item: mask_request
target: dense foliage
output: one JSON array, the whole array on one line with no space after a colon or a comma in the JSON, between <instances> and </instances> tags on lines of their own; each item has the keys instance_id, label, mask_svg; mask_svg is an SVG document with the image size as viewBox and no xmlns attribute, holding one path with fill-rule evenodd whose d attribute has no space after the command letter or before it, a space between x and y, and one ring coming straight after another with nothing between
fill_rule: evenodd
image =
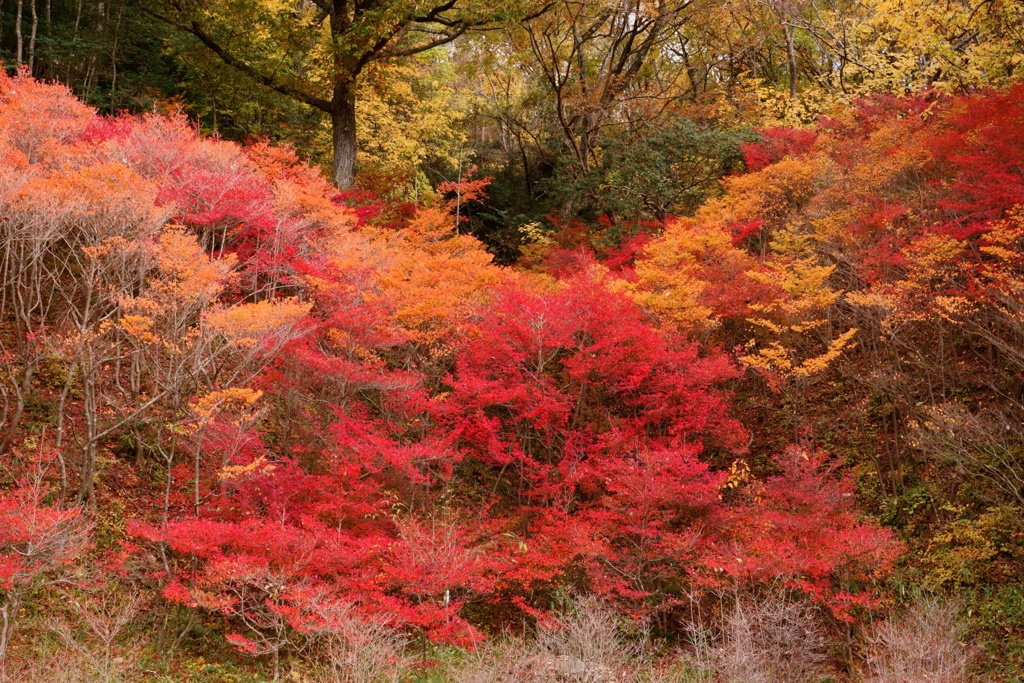
<instances>
[{"instance_id":1,"label":"dense foliage","mask_svg":"<svg viewBox=\"0 0 1024 683\"><path fill-rule=\"evenodd\" d=\"M63 545L34 566L15 561L17 545L78 524L72 502L94 510L122 501L124 531L91 553L121 553L125 576L169 603L219 614L232 642L255 654L287 652L316 623L323 602L345 602L439 642L466 644L510 623L513 611L535 616L558 590L593 590L638 614L672 614L683 596L780 580L823 603L841 620L875 604L875 585L899 550L889 534L856 518L844 476L822 476L822 456L798 448L779 456L780 473L758 495L739 490L714 465L745 453L747 432L731 415L726 383L740 374L734 361L673 328L659 328L596 266L559 281L498 270L475 239L454 233L454 217L440 209L416 208L381 225L366 224L317 174L285 151L202 140L179 118L100 119L62 89L20 77L4 80L4 311L8 324L5 428L16 472L49 465L33 497L15 488L9 503L45 519L10 541L10 600L20 600L19 583L54 573L69 560ZM806 533L823 534L821 543L806 544Z\"/></svg>"},{"instance_id":2,"label":"dense foliage","mask_svg":"<svg viewBox=\"0 0 1024 683\"><path fill-rule=\"evenodd\" d=\"M0 50L15 69L0 72L0 680L51 681L517 681L902 681L1018 680L1024 667L1024 425L1024 96L1020 6L1010 2L659 2L249 2L0 0Z\"/></svg>"}]
</instances>

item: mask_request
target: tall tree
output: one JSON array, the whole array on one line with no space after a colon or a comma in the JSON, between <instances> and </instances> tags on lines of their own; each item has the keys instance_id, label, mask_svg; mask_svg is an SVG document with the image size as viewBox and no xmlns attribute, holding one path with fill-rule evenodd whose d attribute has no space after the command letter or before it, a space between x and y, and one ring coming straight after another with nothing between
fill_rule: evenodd
<instances>
[{"instance_id":1,"label":"tall tree","mask_svg":"<svg viewBox=\"0 0 1024 683\"><path fill-rule=\"evenodd\" d=\"M661 0L651 3L634 0L603 0L596 2L565 0L556 4L552 12L522 24L524 40L532 57L532 62L551 98L566 152L581 174L589 173L599 154L598 137L602 130L625 119L648 118L661 109L676 93L676 84L684 72L682 63L670 63L658 71L651 64L696 14L714 3L694 0Z\"/></svg>"},{"instance_id":2,"label":"tall tree","mask_svg":"<svg viewBox=\"0 0 1024 683\"><path fill-rule=\"evenodd\" d=\"M472 0L312 0L239 2L235 0L154 0L148 11L169 24L195 37L221 60L259 84L331 116L334 184L340 188L350 187L354 180L356 157L356 86L361 75L370 63L411 56L450 43L468 31L528 13L527 2L476 2Z\"/></svg>"}]
</instances>

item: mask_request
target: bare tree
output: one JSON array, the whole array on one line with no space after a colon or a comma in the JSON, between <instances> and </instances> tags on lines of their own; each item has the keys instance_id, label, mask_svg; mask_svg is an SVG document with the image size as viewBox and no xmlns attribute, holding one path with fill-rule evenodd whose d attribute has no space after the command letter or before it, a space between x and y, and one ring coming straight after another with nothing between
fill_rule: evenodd
<instances>
[{"instance_id":1,"label":"bare tree","mask_svg":"<svg viewBox=\"0 0 1024 683\"><path fill-rule=\"evenodd\" d=\"M608 125L621 124L629 117L623 107L631 102L637 108L658 111L672 99L675 81L685 74L685 66L670 59L671 70L666 73L651 73L651 64L700 9L709 4L711 0L661 0L651 3L634 0L602 0L598 2L562 0L549 13L522 23L522 29L543 83L551 95L554 112L565 148L579 173L586 176L597 159L599 134Z\"/></svg>"},{"instance_id":2,"label":"bare tree","mask_svg":"<svg viewBox=\"0 0 1024 683\"><path fill-rule=\"evenodd\" d=\"M508 638L484 649L453 674L457 683L614 683L636 680L640 672L640 659L643 652L644 638L637 642L628 640L622 632L620 615L596 596L578 597L569 603L556 623L539 629L535 639Z\"/></svg>"},{"instance_id":3,"label":"bare tree","mask_svg":"<svg viewBox=\"0 0 1024 683\"><path fill-rule=\"evenodd\" d=\"M412 660L409 651L409 638L380 621L372 621L358 615L350 604L332 599L315 602L311 616L313 625L308 632L310 639L309 649L315 660L322 664L321 680L325 683L399 683L411 668Z\"/></svg>"},{"instance_id":4,"label":"bare tree","mask_svg":"<svg viewBox=\"0 0 1024 683\"><path fill-rule=\"evenodd\" d=\"M70 169L38 178L30 177L20 185L0 182L0 202L5 209L0 225L0 257L3 261L0 313L9 313L15 323L13 350L19 361L17 373L8 365L5 394L15 396L15 404L5 419L11 424L0 444L0 451L9 448L17 431L26 396L42 357L49 354L63 366L67 381L58 407L57 452L62 452L65 437L64 426L65 405L73 378L81 382L83 392L82 410L86 430L79 444L83 453L78 501L92 503L97 445L112 430L99 424L104 408L96 388L101 366L117 358L119 351L111 338L121 299L136 291L146 276L148 253L146 241L160 231L166 216L153 209L152 188L119 164L104 164L81 170ZM66 472L62 468L62 481L66 483Z\"/></svg>"},{"instance_id":5,"label":"bare tree","mask_svg":"<svg viewBox=\"0 0 1024 683\"><path fill-rule=\"evenodd\" d=\"M822 678L826 657L825 645L814 607L805 601L792 597L783 590L775 590L763 597L738 598L731 612L725 616L723 627L724 637L714 656L720 674L727 683L816 683Z\"/></svg>"},{"instance_id":6,"label":"bare tree","mask_svg":"<svg viewBox=\"0 0 1024 683\"><path fill-rule=\"evenodd\" d=\"M956 606L933 599L924 599L911 606L902 616L882 622L869 637L868 670L867 683L963 683L968 680L967 673L971 655L963 642L964 627L958 618Z\"/></svg>"},{"instance_id":7,"label":"bare tree","mask_svg":"<svg viewBox=\"0 0 1024 683\"><path fill-rule=\"evenodd\" d=\"M1024 505L1024 459L1021 455L1019 444L1024 443L1024 430L1019 419L1019 405L1011 405L1007 412L994 407L975 414L960 404L951 402L922 409L923 419L914 424L910 436L912 445L925 454L953 465L961 476L972 477L987 484L990 489L1019 505Z\"/></svg>"},{"instance_id":8,"label":"bare tree","mask_svg":"<svg viewBox=\"0 0 1024 683\"><path fill-rule=\"evenodd\" d=\"M147 601L143 594L133 591L127 586L115 586L93 591L64 591L62 603L67 606L67 618L62 619L51 617L47 624L69 651L82 680L112 683L123 680L137 665L144 638L137 634L131 636L129 632Z\"/></svg>"}]
</instances>

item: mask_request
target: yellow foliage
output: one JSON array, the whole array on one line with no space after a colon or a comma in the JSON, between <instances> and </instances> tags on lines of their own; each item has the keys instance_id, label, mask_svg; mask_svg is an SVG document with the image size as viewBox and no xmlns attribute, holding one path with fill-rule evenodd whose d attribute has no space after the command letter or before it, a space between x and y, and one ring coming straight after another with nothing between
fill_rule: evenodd
<instances>
[{"instance_id":1,"label":"yellow foliage","mask_svg":"<svg viewBox=\"0 0 1024 683\"><path fill-rule=\"evenodd\" d=\"M883 322L886 328L893 329L910 321L939 320L956 325L964 324L983 307L1016 324L1023 322L1020 313L1024 299L1024 279L1020 275L1024 262L1021 247L1024 242L1024 214L1019 207L1009 212L1005 220L995 222L976 244L942 235L924 235L902 251L905 263L904 276L896 282L876 285L864 299L855 299L850 302L863 306L875 304L883 307L886 316ZM968 298L965 292L969 280L977 291L977 297ZM975 249L983 256L978 262Z\"/></svg>"},{"instance_id":2,"label":"yellow foliage","mask_svg":"<svg viewBox=\"0 0 1024 683\"><path fill-rule=\"evenodd\" d=\"M263 395L262 391L245 388L229 388L222 390L210 392L198 400L193 409L200 421L204 423L209 422L218 414L229 411L236 411L243 414L252 408Z\"/></svg>"},{"instance_id":3,"label":"yellow foliage","mask_svg":"<svg viewBox=\"0 0 1024 683\"><path fill-rule=\"evenodd\" d=\"M892 305L891 299L876 292L847 292L844 298L848 304L860 308L886 308Z\"/></svg>"},{"instance_id":4,"label":"yellow foliage","mask_svg":"<svg viewBox=\"0 0 1024 683\"><path fill-rule=\"evenodd\" d=\"M757 219L764 220L769 232L783 227L791 214L806 206L829 176L830 162L823 156L799 159L787 158L758 172L728 177L723 180L725 195L709 202L698 212L698 217L720 225L727 226Z\"/></svg>"},{"instance_id":5,"label":"yellow foliage","mask_svg":"<svg viewBox=\"0 0 1024 683\"><path fill-rule=\"evenodd\" d=\"M926 558L930 567L925 581L932 590L959 585L971 585L986 581L986 573L1000 570L994 560L1002 553L1011 553L1015 546L1013 539L1021 533L1021 509L1015 506L989 508L973 519L963 518L953 522L935 534L928 547ZM963 514L966 510L959 508L946 509L951 512Z\"/></svg>"},{"instance_id":6,"label":"yellow foliage","mask_svg":"<svg viewBox=\"0 0 1024 683\"><path fill-rule=\"evenodd\" d=\"M210 311L205 317L205 325L207 329L222 336L232 345L245 349L251 349L258 346L269 336L286 332L311 310L312 304L300 302L296 297L242 304Z\"/></svg>"},{"instance_id":7,"label":"yellow foliage","mask_svg":"<svg viewBox=\"0 0 1024 683\"><path fill-rule=\"evenodd\" d=\"M813 237L792 227L777 232L770 244L773 254L761 270L748 272L750 279L773 287L780 295L765 303L754 303L749 307L759 315L748 320L754 327L767 334L767 338L758 349L758 340L752 339L747 346L748 353L739 358L744 364L769 374L773 380L808 379L825 371L846 349L851 348L858 329L852 328L834 338L828 338L829 312L844 293L830 287L829 281L835 269L832 265L821 265L815 252ZM819 352L820 344L815 342L814 336L823 336L824 350Z\"/></svg>"},{"instance_id":8,"label":"yellow foliage","mask_svg":"<svg viewBox=\"0 0 1024 683\"><path fill-rule=\"evenodd\" d=\"M812 237L795 229L788 229L777 232L770 244L774 257L766 262L762 269L746 273L752 280L776 287L787 295L776 299L769 304L752 304L751 308L771 318L786 321L792 321L796 324L805 323L823 312L837 301L841 294L830 287L828 282L836 266L821 265L814 251Z\"/></svg>"},{"instance_id":9,"label":"yellow foliage","mask_svg":"<svg viewBox=\"0 0 1024 683\"><path fill-rule=\"evenodd\" d=\"M737 459L731 463L729 474L726 480L721 487L723 490L736 489L748 484L754 479L748 463L745 460Z\"/></svg>"},{"instance_id":10,"label":"yellow foliage","mask_svg":"<svg viewBox=\"0 0 1024 683\"><path fill-rule=\"evenodd\" d=\"M364 172L403 183L391 188L401 187L408 198L433 191L426 178L416 178L420 165L429 158L441 159L454 166L457 162L453 155L456 147L460 147L464 136L459 127L464 114L454 105L456 94L441 69L431 68L429 55L396 62L373 64L364 75L358 94L357 134L359 141L359 162Z\"/></svg>"},{"instance_id":11,"label":"yellow foliage","mask_svg":"<svg viewBox=\"0 0 1024 683\"><path fill-rule=\"evenodd\" d=\"M243 480L248 480L271 473L276 469L274 465L268 462L264 456L260 456L247 465L230 465L222 467L217 474L218 479L223 482L230 481L239 482Z\"/></svg>"},{"instance_id":12,"label":"yellow foliage","mask_svg":"<svg viewBox=\"0 0 1024 683\"><path fill-rule=\"evenodd\" d=\"M853 346L853 338L858 331L856 327L851 329L828 342L826 350L821 354L798 361L794 360L795 350L785 347L780 341L773 341L767 346L738 358L744 365L780 376L785 379L806 379L823 372L839 357L844 350Z\"/></svg>"},{"instance_id":13,"label":"yellow foliage","mask_svg":"<svg viewBox=\"0 0 1024 683\"><path fill-rule=\"evenodd\" d=\"M1017 0L994 0L981 4L964 0L937 2L929 0L873 0L870 20L866 23L875 38L864 49L865 89L894 92L930 86L949 91L958 91L965 88L1009 83L1024 74L1024 15Z\"/></svg>"},{"instance_id":14,"label":"yellow foliage","mask_svg":"<svg viewBox=\"0 0 1024 683\"><path fill-rule=\"evenodd\" d=\"M788 93L753 79L744 79L744 84L756 96L759 107L760 125L767 127L781 125L800 127L814 124L821 115L833 116L849 107L853 98L848 93L818 84L813 84L801 89L796 98L791 98Z\"/></svg>"}]
</instances>

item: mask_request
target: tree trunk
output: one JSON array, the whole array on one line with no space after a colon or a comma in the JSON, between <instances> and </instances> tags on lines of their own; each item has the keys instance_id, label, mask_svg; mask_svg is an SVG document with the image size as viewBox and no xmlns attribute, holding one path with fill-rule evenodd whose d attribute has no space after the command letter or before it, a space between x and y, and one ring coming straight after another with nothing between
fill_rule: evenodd
<instances>
[{"instance_id":1,"label":"tree trunk","mask_svg":"<svg viewBox=\"0 0 1024 683\"><path fill-rule=\"evenodd\" d=\"M23 0L18 0L16 8L15 30L16 38L16 57L19 67L23 62L23 45L22 28L23 6Z\"/></svg>"},{"instance_id":2,"label":"tree trunk","mask_svg":"<svg viewBox=\"0 0 1024 683\"><path fill-rule=\"evenodd\" d=\"M795 29L787 24L783 22L784 34L787 46L788 69L789 81L789 95L792 100L796 97L797 89L797 65L795 47Z\"/></svg>"},{"instance_id":3,"label":"tree trunk","mask_svg":"<svg viewBox=\"0 0 1024 683\"><path fill-rule=\"evenodd\" d=\"M2 622L0 622L0 675L4 681L8 680L6 666L7 661L6 656L8 652L11 637L20 607L20 591L15 588L0 609L0 616L2 616Z\"/></svg>"},{"instance_id":4,"label":"tree trunk","mask_svg":"<svg viewBox=\"0 0 1024 683\"><path fill-rule=\"evenodd\" d=\"M356 131L355 92L351 83L335 85L331 116L333 147L333 182L338 189L348 189L352 187L354 180L357 148Z\"/></svg>"},{"instance_id":5,"label":"tree trunk","mask_svg":"<svg viewBox=\"0 0 1024 683\"><path fill-rule=\"evenodd\" d=\"M82 373L84 396L82 413L86 428L85 443L78 498L78 504L83 505L87 504L94 510L96 505L94 480L96 465L99 428L99 413L96 392L96 373L97 363L92 349L87 349L83 355Z\"/></svg>"},{"instance_id":6,"label":"tree trunk","mask_svg":"<svg viewBox=\"0 0 1024 683\"><path fill-rule=\"evenodd\" d=\"M29 71L30 75L34 74L35 58L35 48L39 21L36 4L36 0L30 0L30 5L32 21L29 44L28 59Z\"/></svg>"},{"instance_id":7,"label":"tree trunk","mask_svg":"<svg viewBox=\"0 0 1024 683\"><path fill-rule=\"evenodd\" d=\"M10 420L10 425L5 435L0 440L0 455L6 455L18 432L19 426L24 413L25 405L25 399L32 387L32 380L37 367L37 361L32 359L26 367L22 376L22 382L20 386L16 386L15 408Z\"/></svg>"}]
</instances>

